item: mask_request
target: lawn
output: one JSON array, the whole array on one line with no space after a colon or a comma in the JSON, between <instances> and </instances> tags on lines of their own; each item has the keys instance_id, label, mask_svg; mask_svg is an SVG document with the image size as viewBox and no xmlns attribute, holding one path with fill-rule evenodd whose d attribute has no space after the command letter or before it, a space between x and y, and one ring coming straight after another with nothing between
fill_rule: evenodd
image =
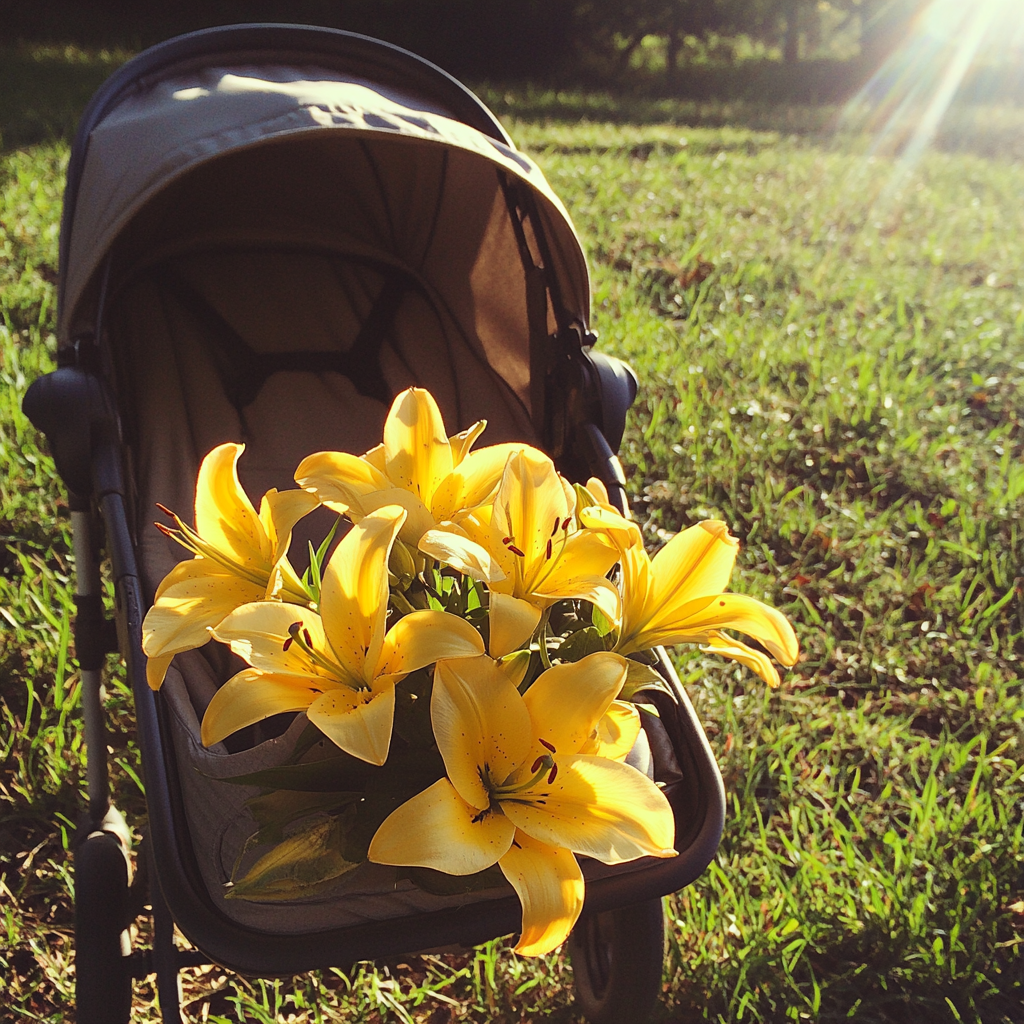
<instances>
[{"instance_id":1,"label":"lawn","mask_svg":"<svg viewBox=\"0 0 1024 1024\"><path fill-rule=\"evenodd\" d=\"M820 109L618 102L602 97L487 90L518 144L536 157L572 213L592 262L594 317L604 350L629 359L643 382L621 451L635 509L652 544L704 517L723 518L744 545L733 587L782 607L797 627L804 655L778 691L767 693L750 673L695 653L678 664L723 769L729 802L720 853L700 881L670 900L663 1020L1024 1021L1024 712L1024 523L1024 111L955 109L934 148L912 167L827 130L835 112ZM32 110L0 87L0 462L0 744L0 865L5 928L0 1018L64 1021L73 995L71 843L84 785L76 667L69 641L73 565L66 502L43 444L19 412L25 386L52 365L59 200L74 111L118 56L18 51L22 65L43 64ZM501 940L473 951L263 983L236 979L215 968L184 972L188 1013L200 1020L570 1020L571 969L559 953L537 962L516 958ZM139 825L144 812L128 693L115 669L108 685L116 801ZM158 1020L152 985L136 985L137 1020Z\"/></svg>"}]
</instances>

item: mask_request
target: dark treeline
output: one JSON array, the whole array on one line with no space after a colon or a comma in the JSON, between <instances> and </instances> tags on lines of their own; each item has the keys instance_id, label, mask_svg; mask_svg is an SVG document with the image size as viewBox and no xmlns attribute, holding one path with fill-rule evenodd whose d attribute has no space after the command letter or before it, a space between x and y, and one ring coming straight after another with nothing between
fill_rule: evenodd
<instances>
[{"instance_id":1,"label":"dark treeline","mask_svg":"<svg viewBox=\"0 0 1024 1024\"><path fill-rule=\"evenodd\" d=\"M138 49L179 33L217 24L265 21L320 24L377 36L417 52L459 76L479 80L616 86L681 95L837 102L846 98L878 67L890 49L905 37L914 19L928 4L928 0L545 0L170 0L0 0L0 43L74 43L88 47ZM734 64L739 54L758 57Z\"/></svg>"}]
</instances>

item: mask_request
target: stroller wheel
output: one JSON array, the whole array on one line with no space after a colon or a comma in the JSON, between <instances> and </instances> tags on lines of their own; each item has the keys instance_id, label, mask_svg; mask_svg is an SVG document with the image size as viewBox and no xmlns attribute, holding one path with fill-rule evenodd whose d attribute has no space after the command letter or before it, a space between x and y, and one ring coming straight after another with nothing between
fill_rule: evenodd
<instances>
[{"instance_id":1,"label":"stroller wheel","mask_svg":"<svg viewBox=\"0 0 1024 1024\"><path fill-rule=\"evenodd\" d=\"M569 951L573 968L577 1006L591 1024L643 1024L652 1014L660 995L664 952L665 930L662 901L657 899L607 912L582 916L569 938Z\"/></svg>"},{"instance_id":2,"label":"stroller wheel","mask_svg":"<svg viewBox=\"0 0 1024 1024\"><path fill-rule=\"evenodd\" d=\"M132 986L129 956L129 940L126 928L128 893L128 865L120 842L112 833L98 831L91 834L75 851L75 919L76 1007L78 1024L127 1024L130 1018Z\"/></svg>"}]
</instances>

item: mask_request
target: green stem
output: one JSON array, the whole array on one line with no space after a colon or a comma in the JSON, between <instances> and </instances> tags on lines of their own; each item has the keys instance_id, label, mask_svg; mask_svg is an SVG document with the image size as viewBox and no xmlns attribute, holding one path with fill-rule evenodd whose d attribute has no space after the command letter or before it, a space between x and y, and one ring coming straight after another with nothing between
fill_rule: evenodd
<instances>
[{"instance_id":1,"label":"green stem","mask_svg":"<svg viewBox=\"0 0 1024 1024\"><path fill-rule=\"evenodd\" d=\"M536 634L538 639L538 643L540 658L545 670L550 669L552 666L548 653L547 646L547 627L550 613L550 609L545 609L542 614Z\"/></svg>"}]
</instances>

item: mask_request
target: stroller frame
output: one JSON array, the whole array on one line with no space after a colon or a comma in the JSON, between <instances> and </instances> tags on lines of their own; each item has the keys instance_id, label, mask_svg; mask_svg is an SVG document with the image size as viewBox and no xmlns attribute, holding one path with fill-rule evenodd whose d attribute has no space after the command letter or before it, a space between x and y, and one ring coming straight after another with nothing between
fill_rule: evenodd
<instances>
[{"instance_id":1,"label":"stroller frame","mask_svg":"<svg viewBox=\"0 0 1024 1024\"><path fill-rule=\"evenodd\" d=\"M148 687L140 633L146 607L130 522L118 408L104 372L102 312L107 288L104 272L95 327L59 349L57 370L33 383L24 401L25 413L47 437L71 504L77 578L75 644L82 675L82 708L87 756L88 807L76 848L76 928L80 1021L129 1019L130 980L155 972L164 1021L179 1021L178 969L212 961L247 975L280 976L437 947L468 946L519 930L521 908L515 896L313 934L269 934L226 918L210 899L196 863L177 776L165 701ZM701 874L717 850L724 818L724 793L717 764L686 694L663 650L659 667L673 695L652 694L684 775L671 798L676 817L678 858L642 862L635 871L588 882L584 915L570 942L584 1011L595 1021L611 1021L624 1011L620 993L636 989L621 964L637 950L601 938L600 918L620 929L631 913L659 951L653 996L660 982L660 946L663 927L660 897L686 886ZM90 131L139 79L212 58L228 60L233 53L271 53L276 60L343 64L386 80L418 75L424 90L434 92L467 123L506 147L512 140L475 96L443 71L393 46L339 31L298 26L246 25L197 32L157 46L125 65L96 94L83 116L72 150L61 233L61 302L67 277L68 243ZM596 337L565 315L554 274L534 265L523 242L524 272L542 282L544 302L556 310L557 333L539 338L531 327L531 396L542 444L569 480L597 475L625 510L625 481L615 453L637 382L623 363L589 350ZM102 687L105 654L120 649L133 695L149 817L144 855L133 883L128 882L129 831L109 799ZM545 245L528 189L506 188L506 202L518 238L527 219ZM152 951L129 952L125 929L150 904L155 925ZM115 597L114 623L104 617L99 559L101 546L109 557ZM175 924L199 951L179 951L172 940Z\"/></svg>"}]
</instances>

